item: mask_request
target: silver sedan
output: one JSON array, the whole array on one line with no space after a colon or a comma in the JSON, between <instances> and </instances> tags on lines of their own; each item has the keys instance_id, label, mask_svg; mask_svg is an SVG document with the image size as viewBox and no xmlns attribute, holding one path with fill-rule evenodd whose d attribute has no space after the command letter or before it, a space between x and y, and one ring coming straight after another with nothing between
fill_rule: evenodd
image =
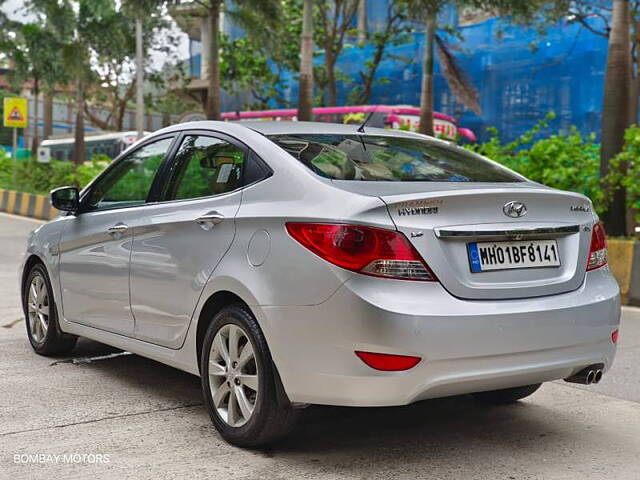
<instances>
[{"instance_id":1,"label":"silver sedan","mask_svg":"<svg viewBox=\"0 0 640 480\"><path fill-rule=\"evenodd\" d=\"M287 432L302 407L308 404L359 406L403 405L429 398L471 393L482 402L509 403L530 395L544 382L560 379L586 384L598 382L614 361L620 312L619 289L608 268L605 234L588 198L538 185L491 161L449 143L413 133L344 125L278 122L242 123L192 122L163 129L133 145L82 191L69 186L52 191L52 202L62 215L32 232L21 269L21 289L29 339L37 354L67 354L81 335L170 365L201 377L203 394L213 422L225 440L240 446L254 446L273 441Z\"/></svg>"}]
</instances>

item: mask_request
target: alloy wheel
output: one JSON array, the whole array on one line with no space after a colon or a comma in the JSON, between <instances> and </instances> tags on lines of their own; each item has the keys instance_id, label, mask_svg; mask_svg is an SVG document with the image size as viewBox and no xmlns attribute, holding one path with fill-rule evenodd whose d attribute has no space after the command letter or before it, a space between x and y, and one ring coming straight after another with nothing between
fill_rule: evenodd
<instances>
[{"instance_id":1,"label":"alloy wheel","mask_svg":"<svg viewBox=\"0 0 640 480\"><path fill-rule=\"evenodd\" d=\"M214 338L209 353L209 382L213 402L218 414L229 426L240 427L248 422L254 411L259 393L259 381L257 364L254 349L246 332L236 324L226 324L219 329Z\"/></svg>"},{"instance_id":2,"label":"alloy wheel","mask_svg":"<svg viewBox=\"0 0 640 480\"><path fill-rule=\"evenodd\" d=\"M50 304L49 297L49 293L43 277L37 273L32 279L29 287L28 300L27 306L29 327L33 340L39 344L45 340L49 326Z\"/></svg>"}]
</instances>

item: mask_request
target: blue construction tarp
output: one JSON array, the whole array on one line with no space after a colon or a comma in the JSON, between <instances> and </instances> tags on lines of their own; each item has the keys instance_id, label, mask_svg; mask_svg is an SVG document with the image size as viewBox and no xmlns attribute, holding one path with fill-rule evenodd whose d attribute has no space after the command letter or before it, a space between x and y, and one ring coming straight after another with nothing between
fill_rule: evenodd
<instances>
[{"instance_id":1,"label":"blue construction tarp","mask_svg":"<svg viewBox=\"0 0 640 480\"><path fill-rule=\"evenodd\" d=\"M573 125L586 134L599 132L607 51L607 39L590 32L577 24L560 24L547 28L543 35L533 28L510 25L500 18L494 18L473 26L459 28L461 40L441 32L459 64L479 92L482 114L478 116L461 105L452 94L436 62L434 103L436 110L451 115L459 120L460 125L473 129L481 140L488 138L487 127L496 127L505 142L514 139L528 130L552 110L557 116L550 126L549 131L568 130ZM413 33L407 43L388 47L385 57L378 70L370 104L419 105L424 33ZM346 104L349 93L356 84L366 61L373 57L373 47L347 46L340 57L336 67L352 81L340 82L338 90L338 105ZM297 80L295 75L288 75L283 79L285 98L294 105L297 100ZM320 66L323 60L321 55L314 60Z\"/></svg>"},{"instance_id":2,"label":"blue construction tarp","mask_svg":"<svg viewBox=\"0 0 640 480\"><path fill-rule=\"evenodd\" d=\"M600 128L607 49L607 39L591 32L577 23L562 23L546 28L544 34L532 27L511 25L506 19L494 18L474 25L456 28L460 35L454 37L443 31L439 32L479 94L482 112L479 116L464 107L451 93L436 61L434 106L436 110L457 118L460 125L474 130L481 141L488 139L487 127L496 127L504 141L516 139L552 111L557 115L547 132L568 131L572 125L585 134L598 133ZM369 104L406 105L419 106L424 38L419 25L403 44L387 46L384 60L379 67ZM348 105L349 92L360 82L360 73L374 54L373 46L356 47L350 37L337 63L340 76L351 80L338 82L338 105ZM295 107L298 97L298 81L296 72L285 72L280 74L283 103L271 102L273 108ZM386 0L369 1L369 30L381 30L386 12ZM200 72L200 54L196 44L192 49L191 72L196 77ZM457 24L456 9L450 8L440 19L441 24ZM245 107L230 97L223 108L236 111ZM321 53L314 58L315 65L322 65L324 59ZM603 27L593 19L595 29Z\"/></svg>"}]
</instances>

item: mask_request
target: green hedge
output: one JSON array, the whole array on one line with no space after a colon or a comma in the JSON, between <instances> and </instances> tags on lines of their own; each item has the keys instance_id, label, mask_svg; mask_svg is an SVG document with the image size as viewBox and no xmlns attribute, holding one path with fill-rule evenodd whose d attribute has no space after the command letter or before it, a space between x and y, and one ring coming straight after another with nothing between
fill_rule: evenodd
<instances>
[{"instance_id":1,"label":"green hedge","mask_svg":"<svg viewBox=\"0 0 640 480\"><path fill-rule=\"evenodd\" d=\"M41 163L31 158L13 160L6 152L0 151L0 188L8 189L37 194L48 194L50 190L59 186L72 185L82 188L106 167L111 160L105 156L96 156L92 161L77 165L68 161L53 160L49 163Z\"/></svg>"},{"instance_id":2,"label":"green hedge","mask_svg":"<svg viewBox=\"0 0 640 480\"><path fill-rule=\"evenodd\" d=\"M466 146L471 150L486 156L518 172L532 180L554 188L582 193L591 199L597 212L602 215L607 209L614 190L623 185L627 190L628 208L634 208L640 211L640 127L633 125L625 133L625 145L623 151L610 162L610 173L604 178L600 179L600 145L595 142L595 135L583 136L574 127L567 133L560 133L544 138L539 138L542 130L548 127L548 121L556 117L551 113L529 131L511 143L502 143L499 139L499 132L495 129L490 129L491 137L488 142Z\"/></svg>"}]
</instances>

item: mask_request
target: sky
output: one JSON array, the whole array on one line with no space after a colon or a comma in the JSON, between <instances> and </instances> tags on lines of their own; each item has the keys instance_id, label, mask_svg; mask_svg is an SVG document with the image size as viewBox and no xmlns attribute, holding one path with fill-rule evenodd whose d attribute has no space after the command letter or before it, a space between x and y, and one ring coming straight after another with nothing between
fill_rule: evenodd
<instances>
[{"instance_id":1,"label":"sky","mask_svg":"<svg viewBox=\"0 0 640 480\"><path fill-rule=\"evenodd\" d=\"M25 2L22 0L5 0L1 7L2 11L10 18L17 21L25 22L33 20L33 16L29 15L25 10ZM181 59L187 59L189 56L189 47L188 36L183 33L180 36L180 43L178 47L178 57ZM156 70L161 68L166 58L166 56L160 53L156 52L151 55L151 60L152 68ZM173 33L180 33L181 31L169 16L168 18L173 25Z\"/></svg>"}]
</instances>

